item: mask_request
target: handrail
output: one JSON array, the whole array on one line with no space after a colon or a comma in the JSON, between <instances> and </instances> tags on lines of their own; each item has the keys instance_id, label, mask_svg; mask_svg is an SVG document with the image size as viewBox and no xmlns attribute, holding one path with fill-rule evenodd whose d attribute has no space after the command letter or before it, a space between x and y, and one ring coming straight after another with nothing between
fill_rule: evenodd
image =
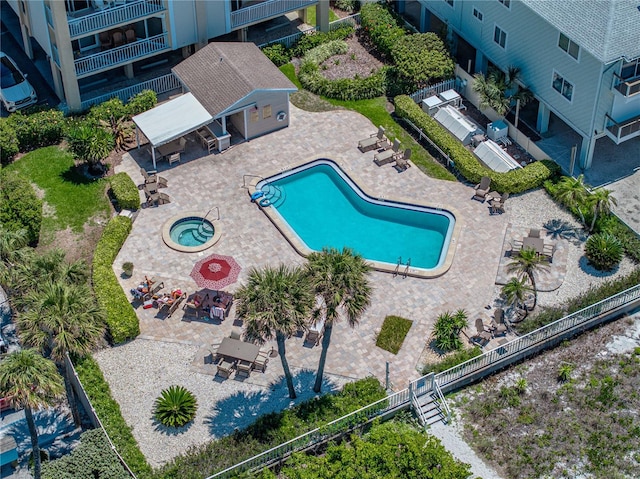
<instances>
[{"instance_id":1,"label":"handrail","mask_svg":"<svg viewBox=\"0 0 640 479\"><path fill-rule=\"evenodd\" d=\"M411 263L411 258L408 258L406 265L405 272L404 270L403 277L406 278L408 274L408 273Z\"/></svg>"},{"instance_id":2,"label":"handrail","mask_svg":"<svg viewBox=\"0 0 640 479\"><path fill-rule=\"evenodd\" d=\"M395 269L393 275L393 277L397 276L399 274L399 270L400 266L402 263L402 259L401 255L398 259L398 261Z\"/></svg>"},{"instance_id":3,"label":"handrail","mask_svg":"<svg viewBox=\"0 0 640 479\"><path fill-rule=\"evenodd\" d=\"M218 206L214 206L206 213L202 220L201 225L204 224L205 219L206 219L210 212L214 209L217 211L217 219L212 221L219 221L220 219L220 215L219 208Z\"/></svg>"},{"instance_id":4,"label":"handrail","mask_svg":"<svg viewBox=\"0 0 640 479\"><path fill-rule=\"evenodd\" d=\"M439 400L443 406L444 409L446 413L446 424L450 423L451 417L451 412L439 386L438 385L437 381L434 381L434 390L435 390Z\"/></svg>"},{"instance_id":5,"label":"handrail","mask_svg":"<svg viewBox=\"0 0 640 479\"><path fill-rule=\"evenodd\" d=\"M414 410L416 410L420 420L421 424L426 428L427 424L426 418L418 402L418 399L414 391L413 393L412 391L411 400Z\"/></svg>"},{"instance_id":6,"label":"handrail","mask_svg":"<svg viewBox=\"0 0 640 479\"><path fill-rule=\"evenodd\" d=\"M250 177L251 178L258 178L264 181L265 179L265 178L259 175L248 174L244 174L242 178L243 178L243 186L244 188L248 188L248 186L246 184L246 178Z\"/></svg>"}]
</instances>

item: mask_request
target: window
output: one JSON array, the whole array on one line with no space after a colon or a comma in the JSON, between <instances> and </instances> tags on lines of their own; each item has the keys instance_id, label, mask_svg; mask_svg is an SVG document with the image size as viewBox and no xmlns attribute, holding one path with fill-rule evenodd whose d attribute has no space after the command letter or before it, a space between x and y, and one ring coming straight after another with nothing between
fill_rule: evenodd
<instances>
[{"instance_id":1,"label":"window","mask_svg":"<svg viewBox=\"0 0 640 479\"><path fill-rule=\"evenodd\" d=\"M259 114L257 106L250 110L250 122L255 122L259 121Z\"/></svg>"},{"instance_id":2,"label":"window","mask_svg":"<svg viewBox=\"0 0 640 479\"><path fill-rule=\"evenodd\" d=\"M263 107L263 119L266 119L271 117L272 115L272 109L271 105L267 105Z\"/></svg>"},{"instance_id":3,"label":"window","mask_svg":"<svg viewBox=\"0 0 640 479\"><path fill-rule=\"evenodd\" d=\"M494 34L494 42L504 49L505 47L506 49L506 42L507 34L500 27L496 26L495 25Z\"/></svg>"},{"instance_id":4,"label":"window","mask_svg":"<svg viewBox=\"0 0 640 479\"><path fill-rule=\"evenodd\" d=\"M630 80L640 76L640 59L638 59L630 62L624 61L622 66L621 73L621 78L625 80Z\"/></svg>"},{"instance_id":5,"label":"window","mask_svg":"<svg viewBox=\"0 0 640 479\"><path fill-rule=\"evenodd\" d=\"M575 59L578 60L579 52L580 47L576 43L572 41L565 35L560 33L558 45L560 48L566 52Z\"/></svg>"},{"instance_id":6,"label":"window","mask_svg":"<svg viewBox=\"0 0 640 479\"><path fill-rule=\"evenodd\" d=\"M561 76L558 72L554 71L552 85L553 89L560 93L565 98L570 101L572 100L573 90L574 89L573 84L569 82Z\"/></svg>"},{"instance_id":7,"label":"window","mask_svg":"<svg viewBox=\"0 0 640 479\"><path fill-rule=\"evenodd\" d=\"M474 7L473 10L473 16L477 18L478 20L482 22L483 20L483 16L482 12L481 12Z\"/></svg>"},{"instance_id":8,"label":"window","mask_svg":"<svg viewBox=\"0 0 640 479\"><path fill-rule=\"evenodd\" d=\"M510 1L512 0L497 0L501 3L502 3L505 7L510 8Z\"/></svg>"},{"instance_id":9,"label":"window","mask_svg":"<svg viewBox=\"0 0 640 479\"><path fill-rule=\"evenodd\" d=\"M453 7L454 1L455 0L445 0L447 4L448 3L451 7Z\"/></svg>"}]
</instances>

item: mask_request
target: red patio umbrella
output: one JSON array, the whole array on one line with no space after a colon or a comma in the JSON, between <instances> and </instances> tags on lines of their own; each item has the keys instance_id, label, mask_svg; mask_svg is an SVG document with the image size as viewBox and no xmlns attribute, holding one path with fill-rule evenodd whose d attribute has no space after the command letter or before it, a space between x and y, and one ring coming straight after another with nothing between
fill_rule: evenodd
<instances>
[{"instance_id":1,"label":"red patio umbrella","mask_svg":"<svg viewBox=\"0 0 640 479\"><path fill-rule=\"evenodd\" d=\"M190 275L199 287L215 290L220 290L236 281L241 270L240 266L232 257L213 254L202 259L196 263Z\"/></svg>"}]
</instances>

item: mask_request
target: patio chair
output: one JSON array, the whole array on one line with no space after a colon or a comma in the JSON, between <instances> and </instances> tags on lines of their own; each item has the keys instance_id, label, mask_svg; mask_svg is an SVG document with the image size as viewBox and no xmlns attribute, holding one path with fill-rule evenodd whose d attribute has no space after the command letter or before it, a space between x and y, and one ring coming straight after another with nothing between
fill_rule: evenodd
<instances>
[{"instance_id":1,"label":"patio chair","mask_svg":"<svg viewBox=\"0 0 640 479\"><path fill-rule=\"evenodd\" d=\"M236 365L236 377L240 377L242 376L246 377L250 377L250 374L253 367L253 363L248 361L243 360L239 360Z\"/></svg>"},{"instance_id":2,"label":"patio chair","mask_svg":"<svg viewBox=\"0 0 640 479\"><path fill-rule=\"evenodd\" d=\"M241 339L241 335L240 331L233 329L230 334L230 338L233 339L239 340Z\"/></svg>"},{"instance_id":3,"label":"patio chair","mask_svg":"<svg viewBox=\"0 0 640 479\"><path fill-rule=\"evenodd\" d=\"M475 193L473 199L479 200L484 202L486 196L490 189L491 177L483 176L480 183L475 186Z\"/></svg>"},{"instance_id":4,"label":"patio chair","mask_svg":"<svg viewBox=\"0 0 640 479\"><path fill-rule=\"evenodd\" d=\"M114 47L119 47L125 45L125 39L124 34L120 31L114 31L112 35L112 38Z\"/></svg>"},{"instance_id":5,"label":"patio chair","mask_svg":"<svg viewBox=\"0 0 640 479\"><path fill-rule=\"evenodd\" d=\"M267 364L269 360L269 353L261 350L262 351L259 351L258 355L254 361L253 365L253 369L259 370L262 372L264 372L266 368Z\"/></svg>"},{"instance_id":6,"label":"patio chair","mask_svg":"<svg viewBox=\"0 0 640 479\"><path fill-rule=\"evenodd\" d=\"M233 370L235 365L234 363L227 360L228 359L223 359L217 366L217 375L218 375L224 378L229 378Z\"/></svg>"},{"instance_id":7,"label":"patio chair","mask_svg":"<svg viewBox=\"0 0 640 479\"><path fill-rule=\"evenodd\" d=\"M179 162L177 163L181 162L181 154L180 152L176 152L168 156L168 161L170 166L171 165L174 163Z\"/></svg>"},{"instance_id":8,"label":"patio chair","mask_svg":"<svg viewBox=\"0 0 640 479\"><path fill-rule=\"evenodd\" d=\"M392 148L376 154L373 161L377 166L381 166L385 164L390 163L394 160L394 156L400 152L400 143L398 139L395 139Z\"/></svg>"},{"instance_id":9,"label":"patio chair","mask_svg":"<svg viewBox=\"0 0 640 479\"><path fill-rule=\"evenodd\" d=\"M99 34L99 38L102 51L107 50L113 48L113 40L109 32L108 31L104 31Z\"/></svg>"},{"instance_id":10,"label":"patio chair","mask_svg":"<svg viewBox=\"0 0 640 479\"><path fill-rule=\"evenodd\" d=\"M152 170L148 171L143 168L140 168L140 171L144 179L144 184L152 184L157 183L158 187L162 188L163 187L167 187L168 183L167 179L158 175L156 170Z\"/></svg>"},{"instance_id":11,"label":"patio chair","mask_svg":"<svg viewBox=\"0 0 640 479\"><path fill-rule=\"evenodd\" d=\"M529 231L528 236L532 238L539 238L541 237L541 233L540 229L534 228L530 228Z\"/></svg>"},{"instance_id":12,"label":"patio chair","mask_svg":"<svg viewBox=\"0 0 640 479\"><path fill-rule=\"evenodd\" d=\"M169 196L164 193L156 192L149 195L147 199L147 206L153 205L157 206L170 203L171 201Z\"/></svg>"},{"instance_id":13,"label":"patio chair","mask_svg":"<svg viewBox=\"0 0 640 479\"><path fill-rule=\"evenodd\" d=\"M399 155L395 155L395 159L396 163L393 167L399 172L404 171L411 166L409 160L411 156L411 149L407 149L402 153L397 154Z\"/></svg>"},{"instance_id":14,"label":"patio chair","mask_svg":"<svg viewBox=\"0 0 640 479\"><path fill-rule=\"evenodd\" d=\"M496 308L492 322L493 336L500 335L504 336L507 332L507 327L504 320L504 310L501 308Z\"/></svg>"},{"instance_id":15,"label":"patio chair","mask_svg":"<svg viewBox=\"0 0 640 479\"><path fill-rule=\"evenodd\" d=\"M188 294L184 293L174 301L170 307L168 313L167 318L170 318L174 312L178 309L179 305L186 299L187 295Z\"/></svg>"},{"instance_id":16,"label":"patio chair","mask_svg":"<svg viewBox=\"0 0 640 479\"><path fill-rule=\"evenodd\" d=\"M128 28L125 32L126 43L132 43L137 41L137 40L134 28Z\"/></svg>"},{"instance_id":17,"label":"patio chair","mask_svg":"<svg viewBox=\"0 0 640 479\"><path fill-rule=\"evenodd\" d=\"M477 318L475 322L477 333L469 339L474 342L478 344L482 347L489 343L492 338L491 332L486 331L482 318Z\"/></svg>"},{"instance_id":18,"label":"patio chair","mask_svg":"<svg viewBox=\"0 0 640 479\"><path fill-rule=\"evenodd\" d=\"M384 126L379 126L377 133L373 134L368 138L359 141L358 148L363 152L383 147L385 145L390 145L390 143L386 136Z\"/></svg>"},{"instance_id":19,"label":"patio chair","mask_svg":"<svg viewBox=\"0 0 640 479\"><path fill-rule=\"evenodd\" d=\"M504 213L505 211L504 207L505 203L509 196L509 193L503 193L499 199L492 199L489 204L490 204L490 214L495 214Z\"/></svg>"}]
</instances>

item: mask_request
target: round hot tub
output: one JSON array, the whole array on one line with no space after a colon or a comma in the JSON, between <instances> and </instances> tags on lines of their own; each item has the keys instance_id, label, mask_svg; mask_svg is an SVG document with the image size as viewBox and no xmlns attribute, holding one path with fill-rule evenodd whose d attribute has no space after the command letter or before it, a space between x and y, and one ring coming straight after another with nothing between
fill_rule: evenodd
<instances>
[{"instance_id":1,"label":"round hot tub","mask_svg":"<svg viewBox=\"0 0 640 479\"><path fill-rule=\"evenodd\" d=\"M215 224L204 216L204 214L197 212L188 212L171 218L165 222L162 232L163 240L167 246L175 250L183 252L197 252L202 251L214 245L220 238L221 234L219 221Z\"/></svg>"}]
</instances>

